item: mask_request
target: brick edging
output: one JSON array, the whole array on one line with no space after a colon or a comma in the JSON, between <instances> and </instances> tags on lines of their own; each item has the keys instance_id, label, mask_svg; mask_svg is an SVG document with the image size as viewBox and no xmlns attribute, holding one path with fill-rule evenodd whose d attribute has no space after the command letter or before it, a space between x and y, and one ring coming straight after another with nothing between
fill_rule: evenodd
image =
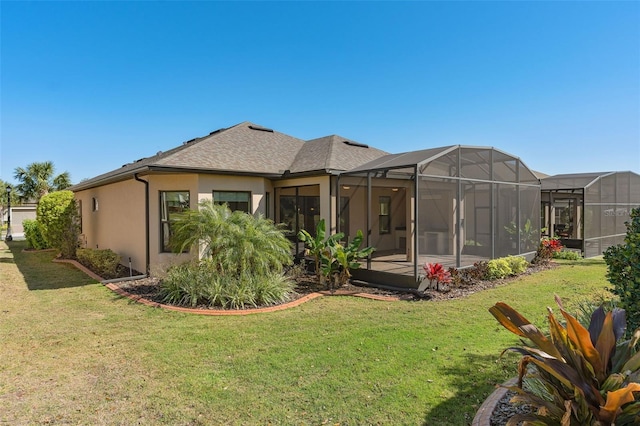
<instances>
[{"instance_id":1,"label":"brick edging","mask_svg":"<svg viewBox=\"0 0 640 426\"><path fill-rule=\"evenodd\" d=\"M495 389L483 403L478 410L470 426L490 426L491 422L490 421L492 413L499 402L509 390L504 386L514 386L517 382L517 378L513 378L501 385L497 385L497 389Z\"/></svg>"},{"instance_id":2,"label":"brick edging","mask_svg":"<svg viewBox=\"0 0 640 426\"><path fill-rule=\"evenodd\" d=\"M92 278L98 281L103 281L103 278L99 276L78 262L74 260L70 259L53 259L53 262L58 263L67 263L72 265Z\"/></svg>"},{"instance_id":3,"label":"brick edging","mask_svg":"<svg viewBox=\"0 0 640 426\"><path fill-rule=\"evenodd\" d=\"M400 299L396 297L353 292L342 290L337 290L332 293L328 291L324 291L311 293L293 301L273 306L242 310L204 309L186 308L177 306L158 303L127 292L114 283L104 283L105 287L120 295L138 303L151 307L186 313L214 316L228 316L247 315L259 313L273 312L292 308L319 297L335 295L338 296L353 296L382 301L396 301ZM99 276L75 260L67 259L52 259L56 263L67 263L72 265L97 281L105 281Z\"/></svg>"},{"instance_id":4,"label":"brick edging","mask_svg":"<svg viewBox=\"0 0 640 426\"><path fill-rule=\"evenodd\" d=\"M308 301L321 297L335 295L352 296L384 301L396 301L400 299L394 297L374 295L364 293L346 292L335 292L331 294L328 292L317 292L311 293L293 301L277 305L265 307L242 310L208 309L187 308L155 302L136 295L131 294L114 283L109 283L104 285L116 293L129 299L147 306L185 313L213 316L235 316L280 311L298 306Z\"/></svg>"},{"instance_id":5,"label":"brick edging","mask_svg":"<svg viewBox=\"0 0 640 426\"><path fill-rule=\"evenodd\" d=\"M186 308L172 305L168 305L155 302L149 300L129 293L113 283L105 284L105 286L120 295L147 306L185 313L213 316L229 316L246 315L269 312L279 311L297 306L307 301L323 296L321 293L312 293L294 301L278 305L253 309L241 310L207 309Z\"/></svg>"}]
</instances>

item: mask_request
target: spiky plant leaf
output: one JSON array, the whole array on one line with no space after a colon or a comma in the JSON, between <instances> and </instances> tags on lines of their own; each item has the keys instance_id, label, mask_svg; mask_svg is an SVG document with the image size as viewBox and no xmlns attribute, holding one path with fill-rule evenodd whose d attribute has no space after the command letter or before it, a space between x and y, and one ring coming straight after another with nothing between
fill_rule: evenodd
<instances>
[{"instance_id":1,"label":"spiky plant leaf","mask_svg":"<svg viewBox=\"0 0 640 426\"><path fill-rule=\"evenodd\" d=\"M613 424L620 409L623 405L635 400L633 392L640 392L640 383L631 383L621 389L607 393L606 404L600 408L599 416L601 420L603 420Z\"/></svg>"},{"instance_id":2,"label":"spiky plant leaf","mask_svg":"<svg viewBox=\"0 0 640 426\"><path fill-rule=\"evenodd\" d=\"M513 333L519 336L528 338L534 342L539 348L551 356L557 358L562 358L562 356L552 342L532 324L524 317L508 305L501 302L499 302L489 309L490 313L506 328Z\"/></svg>"},{"instance_id":3,"label":"spiky plant leaf","mask_svg":"<svg viewBox=\"0 0 640 426\"><path fill-rule=\"evenodd\" d=\"M601 381L605 379L605 373L603 364L600 355L592 343L589 333L575 318L562 309L561 312L567 322L566 329L570 339L578 348L593 368L595 374L598 380Z\"/></svg>"}]
</instances>

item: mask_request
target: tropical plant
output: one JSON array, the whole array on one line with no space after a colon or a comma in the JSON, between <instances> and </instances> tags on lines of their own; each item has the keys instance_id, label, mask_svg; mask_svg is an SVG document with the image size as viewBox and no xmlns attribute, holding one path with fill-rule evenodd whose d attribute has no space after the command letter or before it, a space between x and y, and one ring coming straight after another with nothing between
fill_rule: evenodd
<instances>
[{"instance_id":1,"label":"tropical plant","mask_svg":"<svg viewBox=\"0 0 640 426\"><path fill-rule=\"evenodd\" d=\"M339 240L342 234L336 234L328 239L325 250L323 254L321 269L324 276L328 278L330 291L333 291L334 286L340 287L346 284L351 276L350 270L355 269L359 269L361 265L358 260L365 258L372 254L376 248L370 247L360 248L364 239L362 231L358 230L353 240L344 246Z\"/></svg>"},{"instance_id":2,"label":"tropical plant","mask_svg":"<svg viewBox=\"0 0 640 426\"><path fill-rule=\"evenodd\" d=\"M161 289L165 302L194 306L201 304L233 308L271 304L287 300L293 288L293 282L283 275L283 266L292 264L291 244L282 231L270 220L238 211L233 212L225 205L218 205L209 200L200 202L199 209L183 212L171 224L172 235L171 244L174 252L179 253L191 248L201 251L202 260L175 266L169 269L161 282Z\"/></svg>"},{"instance_id":3,"label":"tropical plant","mask_svg":"<svg viewBox=\"0 0 640 426\"><path fill-rule=\"evenodd\" d=\"M351 276L350 269L359 269L360 265L358 260L369 256L376 249L372 247L360 248L364 238L361 230L358 230L353 240L349 243L345 245L341 241L344 237L344 233L337 233L326 237L325 219L321 219L316 226L316 233L315 237L305 230L301 230L298 235L298 239L306 244L305 254L314 258L316 276L321 285L324 279L328 280L328 288L333 291L335 285L339 287L347 283Z\"/></svg>"},{"instance_id":4,"label":"tropical plant","mask_svg":"<svg viewBox=\"0 0 640 426\"><path fill-rule=\"evenodd\" d=\"M66 190L53 192L42 197L36 211L37 219L41 224L44 237L52 247L58 249L62 257L67 258L75 258L79 234L79 215L76 201L73 192Z\"/></svg>"},{"instance_id":5,"label":"tropical plant","mask_svg":"<svg viewBox=\"0 0 640 426\"><path fill-rule=\"evenodd\" d=\"M427 287L434 288L438 291L440 290L440 284L447 284L451 282L452 278L450 271L446 270L441 264L437 263L426 263L423 267L426 274L426 278L422 282L418 288L418 292L423 292Z\"/></svg>"},{"instance_id":6,"label":"tropical plant","mask_svg":"<svg viewBox=\"0 0 640 426\"><path fill-rule=\"evenodd\" d=\"M45 162L35 162L30 164L25 168L19 167L14 170L14 177L20 183L15 187L20 195L20 199L24 201L32 200L39 201L42 197L50 192L63 190L71 186L70 174L66 171L54 177L55 168L52 162L47 161Z\"/></svg>"},{"instance_id":7,"label":"tropical plant","mask_svg":"<svg viewBox=\"0 0 640 426\"><path fill-rule=\"evenodd\" d=\"M194 307L200 305L233 309L242 309L250 307L266 306L284 302L290 299L294 284L289 278L280 273L273 272L266 275L242 277L243 279L227 275L221 275L214 264L209 260L203 260L198 262L178 265L169 269L161 284L161 296L165 302Z\"/></svg>"},{"instance_id":8,"label":"tropical plant","mask_svg":"<svg viewBox=\"0 0 640 426\"><path fill-rule=\"evenodd\" d=\"M343 238L345 234L341 233L332 235L328 238L326 238L326 229L325 220L321 219L316 226L315 236L312 236L307 230L300 230L298 236L299 241L305 243L305 255L310 256L314 259L315 271L318 282L322 284L323 276L322 270L323 258L330 241Z\"/></svg>"},{"instance_id":9,"label":"tropical plant","mask_svg":"<svg viewBox=\"0 0 640 426\"><path fill-rule=\"evenodd\" d=\"M29 219L25 219L22 223L26 240L29 248L37 250L45 249L51 247L44 236L44 232L42 224L37 220Z\"/></svg>"},{"instance_id":10,"label":"tropical plant","mask_svg":"<svg viewBox=\"0 0 640 426\"><path fill-rule=\"evenodd\" d=\"M516 415L509 420L508 425L516 425L520 422L531 425L560 425L565 426L594 425L630 425L640 423L640 402L634 397L634 392L640 392L640 355L636 347L640 337L640 330L635 331L632 340L620 341L625 332L625 310L614 309L606 314L602 306L593 312L588 330L572 316L565 311L559 298L555 299L566 322L566 326L561 325L549 308L549 336L545 336L541 331L506 303L497 303L488 310L506 329L523 338L527 338L533 344L507 348L504 352L512 351L522 355L518 368L518 384L507 388L517 393L510 402L530 404L534 409L533 413ZM523 381L530 380L533 386L523 388Z\"/></svg>"},{"instance_id":11,"label":"tropical plant","mask_svg":"<svg viewBox=\"0 0 640 426\"><path fill-rule=\"evenodd\" d=\"M607 278L613 286L611 291L620 298L619 306L626 310L630 327L640 327L640 208L636 208L631 211L630 216L630 220L626 222L627 231L623 243L608 248L603 255L608 268Z\"/></svg>"},{"instance_id":12,"label":"tropical plant","mask_svg":"<svg viewBox=\"0 0 640 426\"><path fill-rule=\"evenodd\" d=\"M233 212L225 205L214 204L211 200L202 200L197 210L188 210L178 215L171 225L171 245L174 252L180 253L190 248L199 248L203 258L208 259L214 264L219 273L238 277L245 275L265 275L272 272L282 272L283 265L292 264L291 244L282 231L270 220L263 217L256 217L240 211Z\"/></svg>"},{"instance_id":13,"label":"tropical plant","mask_svg":"<svg viewBox=\"0 0 640 426\"><path fill-rule=\"evenodd\" d=\"M553 258L554 254L559 252L562 250L563 246L559 239L556 237L550 238L546 237L541 239L539 246L534 259L532 263L544 263L548 262Z\"/></svg>"},{"instance_id":14,"label":"tropical plant","mask_svg":"<svg viewBox=\"0 0 640 426\"><path fill-rule=\"evenodd\" d=\"M515 221L513 221L508 225L504 227L505 231L511 236L512 240L517 241L518 237L524 245L524 249L526 250L535 248L536 244L540 237L540 230L534 226L531 220L527 219L525 223L519 230Z\"/></svg>"}]
</instances>

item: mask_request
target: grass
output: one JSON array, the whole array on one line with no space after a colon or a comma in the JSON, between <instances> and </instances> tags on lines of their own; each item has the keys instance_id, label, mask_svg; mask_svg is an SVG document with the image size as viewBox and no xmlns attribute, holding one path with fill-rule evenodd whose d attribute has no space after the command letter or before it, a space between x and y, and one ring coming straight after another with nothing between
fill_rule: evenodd
<instances>
[{"instance_id":1,"label":"grass","mask_svg":"<svg viewBox=\"0 0 640 426\"><path fill-rule=\"evenodd\" d=\"M545 307L553 305L553 294L561 295L567 307L601 293L607 285L603 260L563 261L560 267L521 278L510 283L457 300L441 302L383 302L347 297L325 297L285 311L240 317L205 317L149 308L121 298L68 265L51 263L53 252L25 253L23 242L0 243L0 424L201 424L260 425L271 424L316 425L324 424L469 425L478 407L497 384L516 374L516 356L498 359L502 349L518 341L499 325L487 311L496 301L506 301L538 325L544 325Z\"/></svg>"}]
</instances>

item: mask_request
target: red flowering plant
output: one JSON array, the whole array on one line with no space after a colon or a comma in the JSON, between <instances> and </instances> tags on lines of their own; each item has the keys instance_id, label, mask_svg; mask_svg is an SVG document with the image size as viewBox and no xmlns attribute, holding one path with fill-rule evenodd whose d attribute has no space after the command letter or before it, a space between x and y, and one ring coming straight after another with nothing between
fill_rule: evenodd
<instances>
[{"instance_id":1,"label":"red flowering plant","mask_svg":"<svg viewBox=\"0 0 640 426\"><path fill-rule=\"evenodd\" d=\"M426 278L423 282L418 289L419 291L423 291L426 287L426 282L428 279L429 288L433 288L434 282L436 290L440 290L440 284L447 284L451 282L451 275L449 271L444 268L441 264L437 263L426 263L423 267L426 274Z\"/></svg>"},{"instance_id":2,"label":"red flowering plant","mask_svg":"<svg viewBox=\"0 0 640 426\"><path fill-rule=\"evenodd\" d=\"M547 262L552 259L554 254L559 252L562 250L563 246L558 238L548 238L546 237L541 239L541 241L535 257L534 263L538 263Z\"/></svg>"}]
</instances>

